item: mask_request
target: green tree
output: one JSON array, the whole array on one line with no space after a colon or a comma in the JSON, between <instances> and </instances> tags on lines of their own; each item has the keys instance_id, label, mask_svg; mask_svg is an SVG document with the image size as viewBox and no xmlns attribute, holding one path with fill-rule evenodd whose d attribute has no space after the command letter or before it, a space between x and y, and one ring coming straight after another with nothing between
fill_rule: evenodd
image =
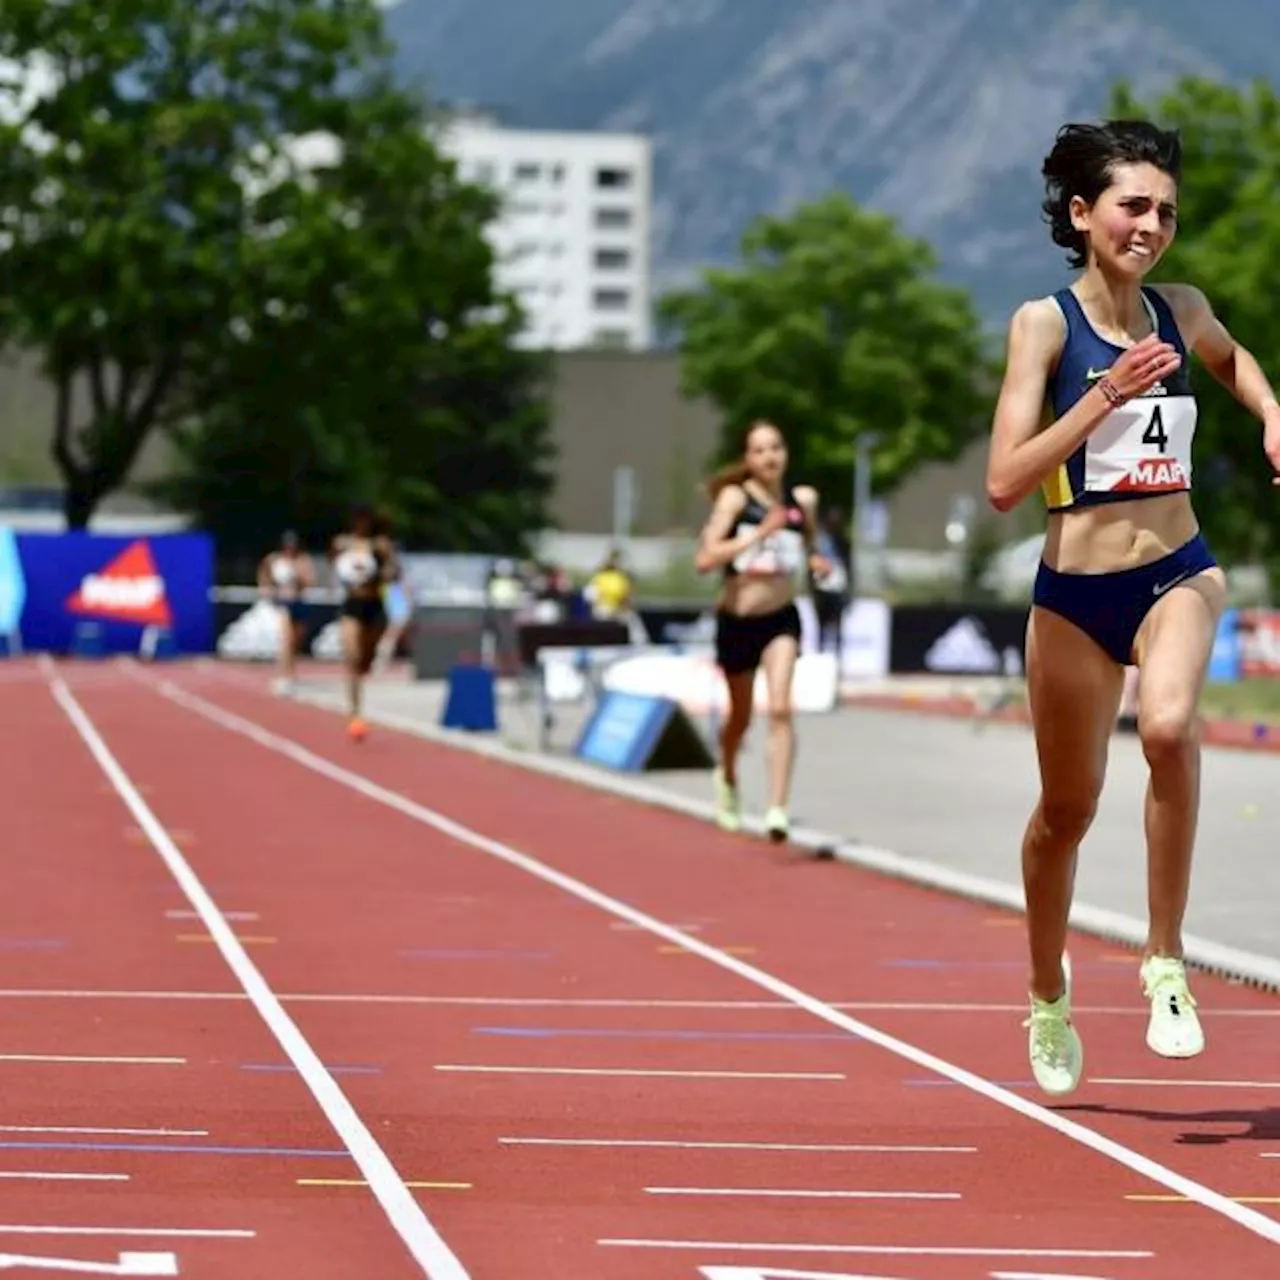
<instances>
[{"instance_id":1,"label":"green tree","mask_svg":"<svg viewBox=\"0 0 1280 1280\"><path fill-rule=\"evenodd\" d=\"M1151 119L1180 131L1185 152L1177 239L1151 278L1192 283L1203 290L1230 331L1255 354L1274 383L1280 383L1280 316L1275 307L1275 286L1280 277L1280 119L1280 97L1266 84L1238 88L1187 77L1155 103L1140 103L1124 83L1115 88L1110 114ZM1268 564L1273 582L1280 578L1280 510L1256 419L1210 377L1202 377L1196 389L1201 401L1196 450L1196 511L1217 552L1230 560Z\"/></svg>"},{"instance_id":2,"label":"green tree","mask_svg":"<svg viewBox=\"0 0 1280 1280\"><path fill-rule=\"evenodd\" d=\"M977 316L966 295L931 278L937 262L928 245L901 235L889 218L863 210L842 194L799 208L790 218L761 217L744 233L740 267L705 271L700 288L668 295L660 305L660 317L680 332L686 393L707 396L723 414L722 453L736 457L743 429L760 416L777 422L787 434L794 473L819 487L827 501L845 499L858 440L877 436L873 457L874 489L887 493L925 462L954 459L988 428L995 374Z\"/></svg>"},{"instance_id":3,"label":"green tree","mask_svg":"<svg viewBox=\"0 0 1280 1280\"><path fill-rule=\"evenodd\" d=\"M546 523L545 503L552 485L544 360L516 345L523 317L511 299L495 295L485 226L496 213L495 197L458 179L455 168L424 133L421 113L411 100L382 85L352 101L343 136L308 181L283 185L263 202L275 216L276 235L252 246L244 310L232 325L233 338L197 371L205 405L197 419L175 434L180 460L172 478L153 489L215 531L224 557L256 556L287 524L315 542L324 539L353 500L373 502L392 517L403 540L441 550L524 550L529 533Z\"/></svg>"},{"instance_id":4,"label":"green tree","mask_svg":"<svg viewBox=\"0 0 1280 1280\"><path fill-rule=\"evenodd\" d=\"M0 66L8 66L0 98L0 337L38 353L58 396L52 448L66 484L65 514L71 527L83 527L102 498L124 482L150 432L188 410L187 375L204 350L223 339L234 309L248 241L268 230L252 182L281 161L277 139L326 127L341 110L347 86L382 55L380 15L372 0L333 5L321 0L290 0L274 5L229 5L219 0L5 0L0 36ZM88 413L76 420L76 386L87 387Z\"/></svg>"}]
</instances>

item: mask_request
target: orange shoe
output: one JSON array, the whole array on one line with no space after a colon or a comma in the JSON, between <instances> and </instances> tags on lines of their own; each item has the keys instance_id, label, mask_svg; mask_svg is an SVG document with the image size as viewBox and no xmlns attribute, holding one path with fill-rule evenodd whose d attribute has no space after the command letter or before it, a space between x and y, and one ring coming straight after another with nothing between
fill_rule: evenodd
<instances>
[{"instance_id":1,"label":"orange shoe","mask_svg":"<svg viewBox=\"0 0 1280 1280\"><path fill-rule=\"evenodd\" d=\"M353 742L363 742L367 736L368 732L368 728L363 720L358 718L354 718L349 722L348 733Z\"/></svg>"}]
</instances>

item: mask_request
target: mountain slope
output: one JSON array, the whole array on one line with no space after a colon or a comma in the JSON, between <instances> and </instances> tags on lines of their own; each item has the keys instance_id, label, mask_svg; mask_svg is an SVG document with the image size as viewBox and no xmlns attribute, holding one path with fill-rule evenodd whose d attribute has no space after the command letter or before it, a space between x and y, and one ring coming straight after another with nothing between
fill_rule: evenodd
<instances>
[{"instance_id":1,"label":"mountain slope","mask_svg":"<svg viewBox=\"0 0 1280 1280\"><path fill-rule=\"evenodd\" d=\"M441 99L486 104L517 126L642 130L655 140L655 259L659 289L681 281L703 264L731 259L743 226L757 213L782 211L837 187L896 217L903 228L934 243L946 277L971 287L987 316L998 323L1020 297L1053 287L1066 269L1039 220L1039 164L1060 122L1103 111L1111 84L1123 76L1145 95L1190 72L1238 82L1272 69L1280 42L1280 7L1249 0L1129 0L785 0L405 0L388 14L403 75Z\"/></svg>"}]
</instances>

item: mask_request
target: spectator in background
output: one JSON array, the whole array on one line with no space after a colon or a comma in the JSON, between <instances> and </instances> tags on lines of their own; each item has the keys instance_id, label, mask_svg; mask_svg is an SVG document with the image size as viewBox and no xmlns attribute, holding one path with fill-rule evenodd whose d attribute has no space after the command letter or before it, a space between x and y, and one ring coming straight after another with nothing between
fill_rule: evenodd
<instances>
[{"instance_id":1,"label":"spectator in background","mask_svg":"<svg viewBox=\"0 0 1280 1280\"><path fill-rule=\"evenodd\" d=\"M630 614L633 602L633 583L623 567L621 553L616 547L608 555L600 567L590 579L584 592L594 618L602 620L618 619Z\"/></svg>"},{"instance_id":2,"label":"spectator in background","mask_svg":"<svg viewBox=\"0 0 1280 1280\"><path fill-rule=\"evenodd\" d=\"M381 523L383 533L391 543L395 554L394 576L385 583L383 590L384 605L387 617L387 630L379 644L376 662L377 669L385 670L395 658L402 639L412 618L413 602L403 582L403 569L400 559L400 549L394 541L394 527L390 517L383 517Z\"/></svg>"},{"instance_id":3,"label":"spectator in background","mask_svg":"<svg viewBox=\"0 0 1280 1280\"><path fill-rule=\"evenodd\" d=\"M820 579L811 579L813 598L819 629L819 647L821 651L833 650L839 660L841 652L843 615L852 598L852 549L846 532L843 513L837 508L828 508L816 532L816 549L830 566L830 572Z\"/></svg>"}]
</instances>

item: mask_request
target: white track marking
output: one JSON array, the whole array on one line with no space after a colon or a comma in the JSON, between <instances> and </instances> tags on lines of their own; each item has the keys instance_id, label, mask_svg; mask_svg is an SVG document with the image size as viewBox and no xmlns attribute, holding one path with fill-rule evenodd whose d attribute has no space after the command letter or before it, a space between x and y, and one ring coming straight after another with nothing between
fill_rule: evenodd
<instances>
[{"instance_id":1,"label":"white track marking","mask_svg":"<svg viewBox=\"0 0 1280 1280\"><path fill-rule=\"evenodd\" d=\"M130 1175L119 1173L86 1173L31 1171L0 1171L0 1180L65 1181L115 1182L130 1181Z\"/></svg>"},{"instance_id":2,"label":"white track marking","mask_svg":"<svg viewBox=\"0 0 1280 1280\"><path fill-rule=\"evenodd\" d=\"M689 1150L737 1150L786 1152L892 1154L900 1153L921 1154L969 1154L978 1152L977 1146L906 1146L859 1144L811 1144L735 1141L693 1141L634 1139L585 1139L500 1137L498 1142L503 1145L584 1148L643 1148Z\"/></svg>"},{"instance_id":3,"label":"white track marking","mask_svg":"<svg viewBox=\"0 0 1280 1280\"><path fill-rule=\"evenodd\" d=\"M841 1073L762 1072L715 1070L680 1070L613 1068L589 1068L472 1064L436 1064L434 1069L441 1072L495 1074L620 1077L652 1077L717 1079L841 1081L848 1078Z\"/></svg>"},{"instance_id":4,"label":"white track marking","mask_svg":"<svg viewBox=\"0 0 1280 1280\"><path fill-rule=\"evenodd\" d=\"M0 1055L0 1062L25 1063L107 1065L185 1065L188 1059L182 1057L107 1056L6 1053Z\"/></svg>"},{"instance_id":5,"label":"white track marking","mask_svg":"<svg viewBox=\"0 0 1280 1280\"><path fill-rule=\"evenodd\" d=\"M935 1201L954 1201L962 1198L959 1192L885 1191L865 1190L809 1189L733 1188L660 1187L644 1187L646 1194L662 1196L767 1198Z\"/></svg>"},{"instance_id":6,"label":"white track marking","mask_svg":"<svg viewBox=\"0 0 1280 1280\"><path fill-rule=\"evenodd\" d=\"M1280 1243L1280 1221L1243 1205L1081 1124L840 1011L759 968L666 925L651 916L504 843L499 842L313 752L299 744L165 681L155 688L169 700L293 762L467 846L487 854L620 919L629 920L669 942L680 945L713 964L849 1033L1058 1133L1169 1190L1185 1196L1272 1243Z\"/></svg>"},{"instance_id":7,"label":"white track marking","mask_svg":"<svg viewBox=\"0 0 1280 1280\"><path fill-rule=\"evenodd\" d=\"M79 1237L140 1237L198 1239L255 1239L257 1231L236 1229L207 1229L118 1227L28 1224L0 1224L0 1235Z\"/></svg>"},{"instance_id":8,"label":"white track marking","mask_svg":"<svg viewBox=\"0 0 1280 1280\"><path fill-rule=\"evenodd\" d=\"M877 1275L786 1270L769 1268L728 1266L704 1266L699 1269L703 1280L900 1280L900 1278ZM1068 1276L1062 1280L1071 1280Z\"/></svg>"},{"instance_id":9,"label":"white track marking","mask_svg":"<svg viewBox=\"0 0 1280 1280\"><path fill-rule=\"evenodd\" d=\"M685 1000L681 999L458 996L364 993L276 993L281 1003L351 1004L459 1007L660 1009L682 1010L771 1011L795 1009L792 1001L714 1000ZM249 999L243 992L116 990L0 989L0 999L32 999L242 1001ZM1026 1014L1025 1005L1009 1003L832 1001L827 1002L832 1009L851 1012L954 1013ZM1073 1009L1076 1015L1149 1018L1148 1008L1081 1005ZM1280 1007L1272 1009L1211 1009L1198 1011L1202 1018L1280 1018Z\"/></svg>"},{"instance_id":10,"label":"white track marking","mask_svg":"<svg viewBox=\"0 0 1280 1280\"><path fill-rule=\"evenodd\" d=\"M124 1136L209 1137L209 1130L158 1129L144 1128L114 1128L71 1126L46 1126L0 1125L0 1133L101 1135Z\"/></svg>"},{"instance_id":11,"label":"white track marking","mask_svg":"<svg viewBox=\"0 0 1280 1280\"><path fill-rule=\"evenodd\" d=\"M169 1253L140 1253L120 1252L115 1263L101 1263L75 1259L63 1259L28 1255L0 1254L0 1270L19 1268L23 1269L52 1271L67 1274L132 1277L178 1276L179 1272L176 1255Z\"/></svg>"},{"instance_id":12,"label":"white track marking","mask_svg":"<svg viewBox=\"0 0 1280 1280\"><path fill-rule=\"evenodd\" d=\"M1208 1080L1165 1078L1123 1078L1089 1077L1088 1083L1096 1085L1219 1089L1252 1089L1263 1090L1280 1089L1280 1081L1218 1080Z\"/></svg>"},{"instance_id":13,"label":"white track marking","mask_svg":"<svg viewBox=\"0 0 1280 1280\"><path fill-rule=\"evenodd\" d=\"M222 956L355 1161L390 1222L425 1276L433 1280L469 1280L468 1273L441 1237L410 1190L301 1031L291 1019L175 843L144 800L64 681L55 676L50 679L52 694L202 920Z\"/></svg>"},{"instance_id":14,"label":"white track marking","mask_svg":"<svg viewBox=\"0 0 1280 1280\"><path fill-rule=\"evenodd\" d=\"M1099 1259L1151 1259L1155 1255L1149 1251L988 1248L969 1246L912 1246L853 1244L808 1244L765 1242L740 1242L620 1238L597 1240L598 1245L609 1247L664 1250L774 1253L874 1255L924 1257L1021 1258Z\"/></svg>"}]
</instances>

